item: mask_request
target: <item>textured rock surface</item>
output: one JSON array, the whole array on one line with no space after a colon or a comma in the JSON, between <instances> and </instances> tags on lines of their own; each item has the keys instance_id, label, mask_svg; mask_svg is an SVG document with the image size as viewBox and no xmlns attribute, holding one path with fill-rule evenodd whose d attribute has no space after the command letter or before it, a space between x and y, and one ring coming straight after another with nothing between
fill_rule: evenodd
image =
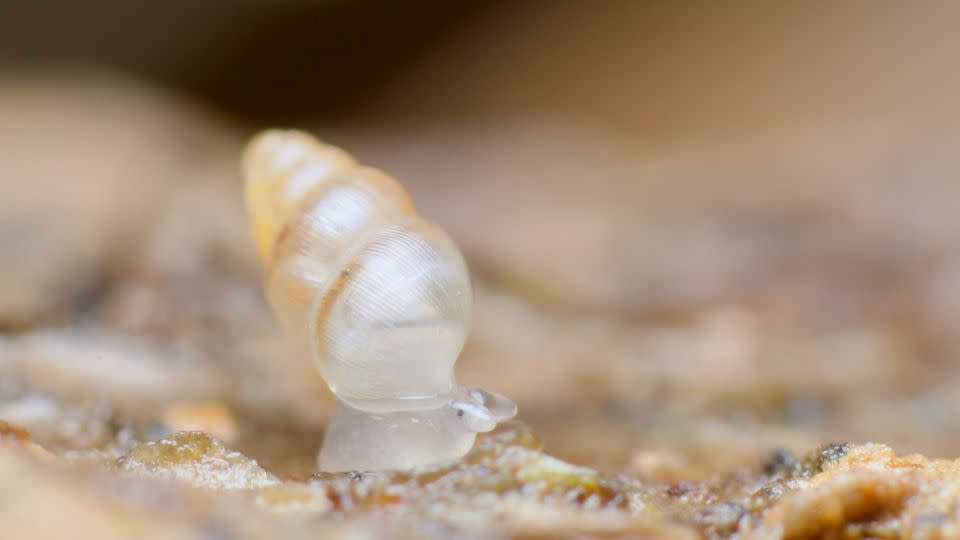
<instances>
[{"instance_id":1,"label":"textured rock surface","mask_svg":"<svg viewBox=\"0 0 960 540\"><path fill-rule=\"evenodd\" d=\"M256 462L247 458L238 452L227 450L220 441L203 432L177 432L169 439L144 443L136 446L118 461L118 468L123 471L134 472L141 476L180 480L201 487L224 490L260 488L277 484L278 480L272 475L263 470Z\"/></svg>"},{"instance_id":2,"label":"textured rock surface","mask_svg":"<svg viewBox=\"0 0 960 540\"><path fill-rule=\"evenodd\" d=\"M6 530L18 538L53 537L81 528L99 538L121 538L130 533L162 538L218 531L232 538L258 538L268 530L289 538L311 538L320 532L344 538L367 534L423 538L511 536L559 538L593 536L680 538L721 537L760 538L885 537L939 538L958 527L955 511L960 484L960 462L911 456L899 457L883 445L828 445L800 460L785 452L771 453L763 471L735 474L709 482L661 483L608 475L561 461L544 454L526 426L515 423L487 436L462 460L406 472L315 474L300 480L278 480L236 452L226 451L219 442L201 433L179 433L171 439L136 446L117 462L124 475L112 474L110 467L52 457L33 449L26 434L5 428L0 451L0 479L6 487L2 512ZM57 515L57 521L37 519L41 515Z\"/></svg>"}]
</instances>

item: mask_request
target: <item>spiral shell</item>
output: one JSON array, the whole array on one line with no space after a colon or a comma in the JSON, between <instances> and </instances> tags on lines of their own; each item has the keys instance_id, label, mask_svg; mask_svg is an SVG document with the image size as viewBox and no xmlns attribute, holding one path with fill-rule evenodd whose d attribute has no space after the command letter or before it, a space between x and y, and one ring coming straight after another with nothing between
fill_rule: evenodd
<instances>
[{"instance_id":1,"label":"spiral shell","mask_svg":"<svg viewBox=\"0 0 960 540\"><path fill-rule=\"evenodd\" d=\"M336 396L357 410L388 411L434 407L447 400L456 387L452 370L467 335L472 300L468 274L461 254L446 232L417 215L410 197L394 178L376 169L359 165L348 153L296 131L268 131L256 137L249 145L244 157L245 196L252 220L253 237L266 274L268 298L285 330L308 349L317 367Z\"/></svg>"}]
</instances>

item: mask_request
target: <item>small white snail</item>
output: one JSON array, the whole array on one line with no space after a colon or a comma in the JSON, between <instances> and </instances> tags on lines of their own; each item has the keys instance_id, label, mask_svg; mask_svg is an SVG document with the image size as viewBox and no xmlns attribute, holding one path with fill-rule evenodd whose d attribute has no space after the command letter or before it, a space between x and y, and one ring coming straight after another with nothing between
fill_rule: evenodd
<instances>
[{"instance_id":1,"label":"small white snail","mask_svg":"<svg viewBox=\"0 0 960 540\"><path fill-rule=\"evenodd\" d=\"M472 300L468 273L458 248L443 230L418 216L408 195L396 180L379 170L358 165L349 154L298 131L271 131L260 134L248 145L244 158L245 196L252 220L254 240L266 273L268 297L277 317L290 335L305 346L338 401L317 460L322 471L402 469L461 456L471 448L477 432L488 431L516 414L516 406L507 398L478 389L457 387L452 369L467 336Z\"/></svg>"}]
</instances>

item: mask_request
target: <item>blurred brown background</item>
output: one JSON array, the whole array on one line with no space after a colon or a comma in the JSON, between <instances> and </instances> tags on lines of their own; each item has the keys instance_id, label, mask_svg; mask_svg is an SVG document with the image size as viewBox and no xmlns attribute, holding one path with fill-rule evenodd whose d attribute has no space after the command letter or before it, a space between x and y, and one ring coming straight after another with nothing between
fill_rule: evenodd
<instances>
[{"instance_id":1,"label":"blurred brown background","mask_svg":"<svg viewBox=\"0 0 960 540\"><path fill-rule=\"evenodd\" d=\"M0 355L0 417L28 424L38 440L64 451L100 447L117 436L110 424L124 418L148 437L164 430L159 413L183 399L214 399L228 404L240 423L236 445L276 471L308 469L329 407L329 397L304 360L292 357L263 300L239 195L238 150L251 132L274 124L305 128L400 177L424 214L447 228L466 251L476 286L475 328L458 368L462 379L512 396L548 451L579 464L664 478L701 477L757 464L776 446L803 450L822 440L878 440L899 450L954 457L960 454L960 331L960 187L957 172L960 5L948 2L666 3L628 2L261 2L144 4L104 1L79 4L44 1L5 6L0 21Z\"/></svg>"}]
</instances>

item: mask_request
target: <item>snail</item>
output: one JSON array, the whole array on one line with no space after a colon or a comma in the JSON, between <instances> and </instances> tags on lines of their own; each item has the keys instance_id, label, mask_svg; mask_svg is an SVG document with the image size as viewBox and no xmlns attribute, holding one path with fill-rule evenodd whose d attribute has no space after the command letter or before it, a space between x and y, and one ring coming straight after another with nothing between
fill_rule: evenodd
<instances>
[{"instance_id":1,"label":"snail","mask_svg":"<svg viewBox=\"0 0 960 540\"><path fill-rule=\"evenodd\" d=\"M253 240L265 272L267 295L275 315L288 334L305 349L337 400L318 455L318 467L325 471L402 469L460 457L472 447L477 433L488 431L516 414L516 404L496 393L458 386L452 370L466 339L471 316L472 296L468 272L459 249L443 229L419 217L409 196L397 180L380 170L360 165L347 153L299 131L268 130L252 139L244 154L245 199L251 218Z\"/></svg>"}]
</instances>

